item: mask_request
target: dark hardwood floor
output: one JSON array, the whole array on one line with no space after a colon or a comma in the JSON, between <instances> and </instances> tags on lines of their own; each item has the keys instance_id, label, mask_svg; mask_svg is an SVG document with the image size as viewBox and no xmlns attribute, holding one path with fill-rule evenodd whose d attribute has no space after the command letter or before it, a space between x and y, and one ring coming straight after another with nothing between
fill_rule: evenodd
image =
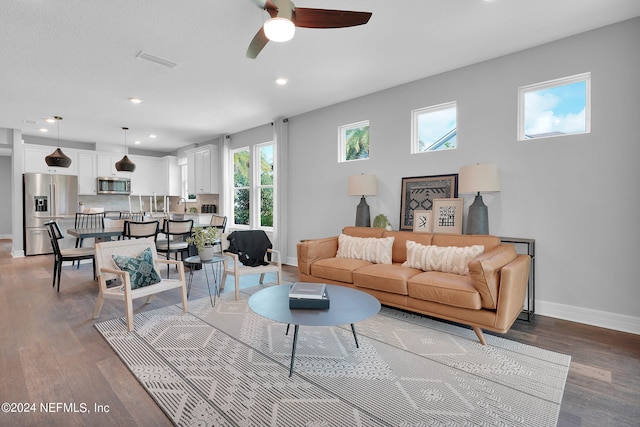
<instances>
[{"instance_id":1,"label":"dark hardwood floor","mask_svg":"<svg viewBox=\"0 0 640 427\"><path fill-rule=\"evenodd\" d=\"M60 294L51 287L53 256L38 256L13 259L10 254L10 240L0 240L0 402L15 403L13 409L20 409L22 413L0 412L0 426L134 426L167 426L171 423L95 329L92 313L97 293L97 284L92 279L91 264L83 264L80 269L64 266ZM517 321L505 338L571 355L572 361L567 381L558 426L640 426L640 336L535 315L533 322ZM141 300L133 303L136 312L180 302L178 291L174 289L154 298L148 307ZM100 319L123 317L122 305L106 300ZM205 285L194 282L190 299L208 296ZM296 281L297 275L295 267L285 266L284 280ZM30 407L24 408L22 404L35 404L36 408ZM49 412L44 411L40 404L47 406ZM96 411L96 405L101 405L102 411ZM233 291L230 284L225 291Z\"/></svg>"}]
</instances>

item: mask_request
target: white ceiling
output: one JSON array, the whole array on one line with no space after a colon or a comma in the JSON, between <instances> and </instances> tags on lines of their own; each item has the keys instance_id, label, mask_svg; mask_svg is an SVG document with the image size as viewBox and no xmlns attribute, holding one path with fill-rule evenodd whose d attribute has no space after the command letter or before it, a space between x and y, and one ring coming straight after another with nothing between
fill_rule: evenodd
<instances>
[{"instance_id":1,"label":"white ceiling","mask_svg":"<svg viewBox=\"0 0 640 427\"><path fill-rule=\"evenodd\" d=\"M43 120L57 114L64 118L60 125L60 139L103 144L124 144L122 126L130 127L126 140L141 139L140 149L168 151L264 124L278 117L291 116L477 62L493 58L640 15L640 0L297 0L296 6L373 12L368 25L344 29L298 29L292 42L268 44L255 61L244 57L247 46L268 15L251 0L62 0L0 0L0 127L22 129L23 134L56 138L56 128ZM140 50L179 63L172 69L135 58ZM278 77L288 77L289 85L280 88L273 82ZM129 103L130 96L144 99L140 106ZM45 135L38 130L42 126L52 130ZM159 135L154 141L148 137L150 132ZM38 121L35 125L24 124L25 120Z\"/></svg>"}]
</instances>

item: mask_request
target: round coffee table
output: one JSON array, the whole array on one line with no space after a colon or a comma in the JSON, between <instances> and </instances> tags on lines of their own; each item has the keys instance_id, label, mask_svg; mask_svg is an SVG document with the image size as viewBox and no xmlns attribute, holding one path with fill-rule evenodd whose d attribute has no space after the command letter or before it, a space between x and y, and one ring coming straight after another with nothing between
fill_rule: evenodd
<instances>
[{"instance_id":1,"label":"round coffee table","mask_svg":"<svg viewBox=\"0 0 640 427\"><path fill-rule=\"evenodd\" d=\"M288 296L291 285L278 285L266 288L252 295L248 301L249 307L257 314L273 321L294 325L294 335L289 376L292 376L293 371L299 326L334 326L344 324L350 324L355 339L356 347L359 347L354 323L368 318L379 312L381 306L378 300L365 292L343 286L326 284L326 289L330 299L330 309L290 309Z\"/></svg>"}]
</instances>

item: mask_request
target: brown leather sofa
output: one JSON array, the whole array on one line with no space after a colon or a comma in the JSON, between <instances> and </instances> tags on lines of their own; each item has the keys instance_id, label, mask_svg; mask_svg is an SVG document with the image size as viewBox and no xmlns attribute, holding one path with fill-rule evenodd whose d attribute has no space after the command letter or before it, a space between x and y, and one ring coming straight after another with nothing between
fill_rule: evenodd
<instances>
[{"instance_id":1,"label":"brown leather sofa","mask_svg":"<svg viewBox=\"0 0 640 427\"><path fill-rule=\"evenodd\" d=\"M523 308L530 268L530 259L528 255L517 254L513 245L501 243L499 237L484 235L461 235L418 233L401 231L388 231L381 228L355 227L344 227L343 234L355 237L394 237L391 264L377 264L359 259L337 258L339 236L299 242L297 246L299 281L327 283L353 287L373 295L384 305L395 307L471 326L482 344L486 344L482 329L503 333L507 332ZM484 253L469 261L469 276L435 271L428 271L402 266L407 258L406 243L409 239L423 245L466 247L474 245L484 245Z\"/></svg>"}]
</instances>

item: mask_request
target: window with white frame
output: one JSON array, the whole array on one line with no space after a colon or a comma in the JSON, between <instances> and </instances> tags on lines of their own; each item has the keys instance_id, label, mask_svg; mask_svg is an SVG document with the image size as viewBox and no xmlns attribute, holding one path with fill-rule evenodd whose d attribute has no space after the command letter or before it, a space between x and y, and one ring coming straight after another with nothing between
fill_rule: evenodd
<instances>
[{"instance_id":1,"label":"window with white frame","mask_svg":"<svg viewBox=\"0 0 640 427\"><path fill-rule=\"evenodd\" d=\"M369 158L370 137L369 130L369 120L359 122L341 126L338 129L338 162L345 162L359 160L364 160Z\"/></svg>"},{"instance_id":2,"label":"window with white frame","mask_svg":"<svg viewBox=\"0 0 640 427\"><path fill-rule=\"evenodd\" d=\"M273 228L275 199L274 182L275 175L274 144L270 142L241 148L230 151L231 161L233 165L233 225L255 229L269 229Z\"/></svg>"},{"instance_id":3,"label":"window with white frame","mask_svg":"<svg viewBox=\"0 0 640 427\"><path fill-rule=\"evenodd\" d=\"M411 154L453 149L457 149L457 103L454 101L437 105L414 110L412 112L412 143Z\"/></svg>"},{"instance_id":4,"label":"window with white frame","mask_svg":"<svg viewBox=\"0 0 640 427\"><path fill-rule=\"evenodd\" d=\"M590 132L590 72L572 76L534 84L518 88L518 140L525 140L560 136Z\"/></svg>"}]
</instances>

